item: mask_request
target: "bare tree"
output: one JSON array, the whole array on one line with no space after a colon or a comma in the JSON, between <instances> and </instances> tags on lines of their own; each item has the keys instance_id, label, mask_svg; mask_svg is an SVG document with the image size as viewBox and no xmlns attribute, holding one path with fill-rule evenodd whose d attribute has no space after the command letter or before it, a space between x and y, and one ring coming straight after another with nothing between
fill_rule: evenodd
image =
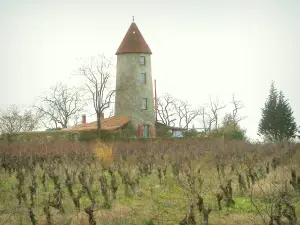
<instances>
[{"instance_id":1,"label":"bare tree","mask_svg":"<svg viewBox=\"0 0 300 225\"><path fill-rule=\"evenodd\" d=\"M82 94L80 90L74 88L70 88L66 85L60 82L54 86L50 88L50 92L41 97L41 105L34 106L40 111L44 118L44 123L45 127L49 128L53 128L53 124L55 128L63 127L61 128L67 128L70 123L73 122L73 125L77 124L79 117L79 115L83 110L86 104L84 102L82 98Z\"/></svg>"},{"instance_id":2,"label":"bare tree","mask_svg":"<svg viewBox=\"0 0 300 225\"><path fill-rule=\"evenodd\" d=\"M235 123L233 117L231 113L226 113L224 117L223 118L222 125L225 126L231 125L235 125Z\"/></svg>"},{"instance_id":3,"label":"bare tree","mask_svg":"<svg viewBox=\"0 0 300 225\"><path fill-rule=\"evenodd\" d=\"M213 101L211 97L210 98L210 110L212 114L213 118L214 123L215 121L215 129L219 129L218 128L219 111L225 108L226 106L226 104L222 104L220 103L218 98L217 98Z\"/></svg>"},{"instance_id":4,"label":"bare tree","mask_svg":"<svg viewBox=\"0 0 300 225\"><path fill-rule=\"evenodd\" d=\"M157 99L157 112L159 117L159 121L167 126L175 126L176 116L176 101L170 94L166 93L167 94L164 94Z\"/></svg>"},{"instance_id":5,"label":"bare tree","mask_svg":"<svg viewBox=\"0 0 300 225\"><path fill-rule=\"evenodd\" d=\"M85 78L85 83L84 88L89 96L89 99L93 104L94 109L97 116L97 129L100 133L101 125L101 116L104 111L110 107L113 102L114 97L115 93L115 89L111 88L112 75L109 70L112 66L112 62L103 55L99 55L98 57L92 57L90 63L84 63L79 70L80 74Z\"/></svg>"},{"instance_id":6,"label":"bare tree","mask_svg":"<svg viewBox=\"0 0 300 225\"><path fill-rule=\"evenodd\" d=\"M10 107L3 111L0 111L0 133L14 133L32 131L38 128L39 126L39 122L41 117L39 113L29 109L26 110L22 113L20 109L15 105L11 105Z\"/></svg>"},{"instance_id":7,"label":"bare tree","mask_svg":"<svg viewBox=\"0 0 300 225\"><path fill-rule=\"evenodd\" d=\"M235 99L235 95L233 93L232 97L232 101L231 103L233 104L234 108L232 112L232 119L234 127L235 128L238 124L241 121L246 118L248 117L244 116L239 116L238 114L239 110L243 108L244 106L241 101L239 101Z\"/></svg>"},{"instance_id":8,"label":"bare tree","mask_svg":"<svg viewBox=\"0 0 300 225\"><path fill-rule=\"evenodd\" d=\"M204 132L206 133L211 132L212 128L212 125L215 119L212 114L208 107L207 106L206 104L204 107L201 107L200 112L201 120L203 127Z\"/></svg>"},{"instance_id":9,"label":"bare tree","mask_svg":"<svg viewBox=\"0 0 300 225\"><path fill-rule=\"evenodd\" d=\"M201 115L201 108L199 109L193 109L190 104L186 101L184 101L178 100L176 104L175 103L175 108L177 112L177 114L179 118L179 127L181 127L187 129L188 129L190 124L197 116Z\"/></svg>"}]
</instances>

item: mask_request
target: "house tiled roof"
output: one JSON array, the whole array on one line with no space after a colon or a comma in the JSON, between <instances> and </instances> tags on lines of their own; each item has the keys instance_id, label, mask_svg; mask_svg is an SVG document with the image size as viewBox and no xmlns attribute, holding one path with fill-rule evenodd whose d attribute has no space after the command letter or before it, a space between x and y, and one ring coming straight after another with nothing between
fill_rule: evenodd
<instances>
[{"instance_id":1,"label":"house tiled roof","mask_svg":"<svg viewBox=\"0 0 300 225\"><path fill-rule=\"evenodd\" d=\"M124 53L147 53L152 54L152 53L149 47L138 28L136 24L133 22L129 28L125 36L118 49L116 53L116 55Z\"/></svg>"},{"instance_id":2,"label":"house tiled roof","mask_svg":"<svg viewBox=\"0 0 300 225\"><path fill-rule=\"evenodd\" d=\"M112 117L103 119L101 122L101 130L114 130L122 127L127 124L131 121L130 117L126 116L114 116ZM77 125L69 128L62 129L65 131L77 131L92 130L96 130L97 128L97 121L94 122Z\"/></svg>"}]
</instances>

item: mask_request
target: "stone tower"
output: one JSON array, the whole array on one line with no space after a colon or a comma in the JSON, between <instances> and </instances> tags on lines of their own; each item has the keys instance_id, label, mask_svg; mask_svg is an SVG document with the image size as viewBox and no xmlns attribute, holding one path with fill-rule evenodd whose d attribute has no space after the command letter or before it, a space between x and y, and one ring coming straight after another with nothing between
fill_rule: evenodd
<instances>
[{"instance_id":1,"label":"stone tower","mask_svg":"<svg viewBox=\"0 0 300 225\"><path fill-rule=\"evenodd\" d=\"M151 55L152 53L148 45L144 39L136 24L133 22L130 26L116 53L117 57L116 87L115 108L115 115L130 116L133 128L138 130L138 135L146 137L155 137L155 114L152 79L151 62Z\"/></svg>"}]
</instances>

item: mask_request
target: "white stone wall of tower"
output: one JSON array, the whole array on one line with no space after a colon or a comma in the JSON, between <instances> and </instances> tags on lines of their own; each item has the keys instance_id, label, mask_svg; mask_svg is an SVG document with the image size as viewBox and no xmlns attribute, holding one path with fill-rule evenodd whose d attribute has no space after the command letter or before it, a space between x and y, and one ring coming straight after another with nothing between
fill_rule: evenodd
<instances>
[{"instance_id":1,"label":"white stone wall of tower","mask_svg":"<svg viewBox=\"0 0 300 225\"><path fill-rule=\"evenodd\" d=\"M115 115L119 115L130 116L132 120L131 124L136 130L139 124L151 124L153 128L155 134L155 112L153 92L153 87L151 65L151 54L139 53L125 53L117 55L117 64L116 87L117 90L115 100ZM147 109L143 110L141 106L142 98L147 98ZM146 84L141 84L141 74L146 72ZM145 65L140 65L140 56L145 56Z\"/></svg>"}]
</instances>

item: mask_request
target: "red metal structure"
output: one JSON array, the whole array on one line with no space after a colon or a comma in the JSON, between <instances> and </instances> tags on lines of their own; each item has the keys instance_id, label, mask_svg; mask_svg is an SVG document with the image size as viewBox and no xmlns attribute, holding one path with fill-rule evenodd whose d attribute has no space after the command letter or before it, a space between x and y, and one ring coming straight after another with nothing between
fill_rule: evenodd
<instances>
[{"instance_id":1,"label":"red metal structure","mask_svg":"<svg viewBox=\"0 0 300 225\"><path fill-rule=\"evenodd\" d=\"M157 97L156 84L156 80L154 80L154 85L155 95L154 99L155 103L155 116L156 120L155 120L157 123Z\"/></svg>"}]
</instances>

